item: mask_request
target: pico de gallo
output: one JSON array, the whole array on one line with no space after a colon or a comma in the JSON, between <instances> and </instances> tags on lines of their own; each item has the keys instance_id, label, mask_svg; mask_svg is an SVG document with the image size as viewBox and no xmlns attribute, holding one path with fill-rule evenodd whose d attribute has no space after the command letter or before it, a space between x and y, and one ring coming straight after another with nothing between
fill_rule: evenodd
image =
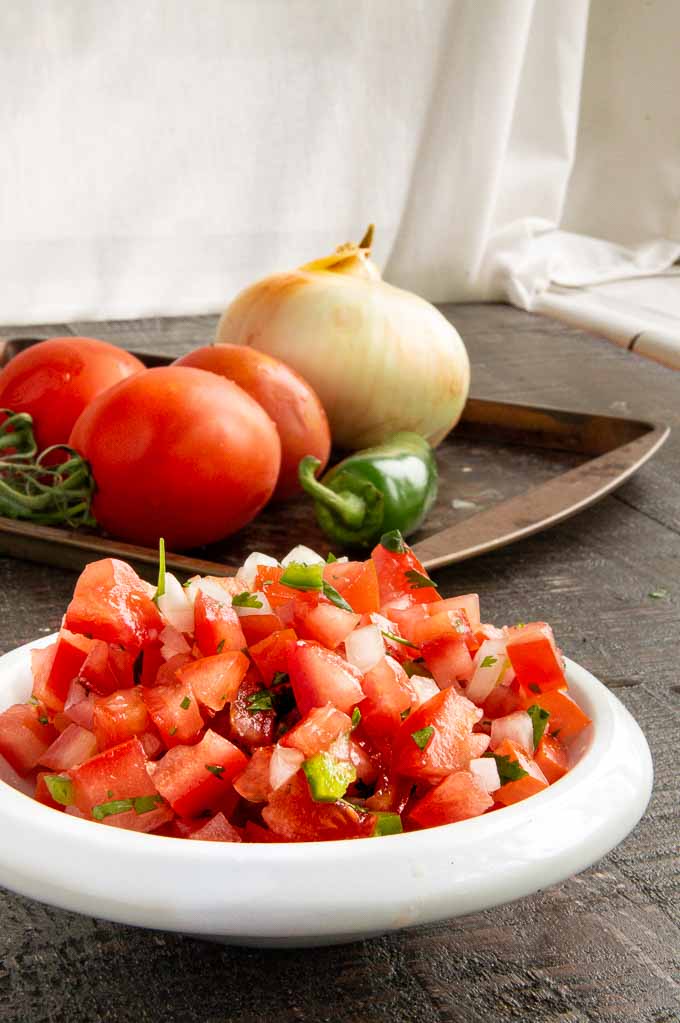
<instances>
[{"instance_id":1,"label":"pico de gallo","mask_svg":"<svg viewBox=\"0 0 680 1023\"><path fill-rule=\"evenodd\" d=\"M162 549L158 586L149 585L121 560L107 559L88 564L78 580L56 641L32 651L33 690L30 699L0 713L0 777L57 811L113 827L191 840L268 843L378 837L461 821L522 801L558 781L569 769L573 740L591 721L568 694L563 660L549 624L535 622L500 628L482 622L477 594L443 598L398 531L385 534L367 561L324 560L306 547L297 547L281 562L260 553L251 554L234 577L195 577L182 584L165 569Z\"/></svg>"}]
</instances>

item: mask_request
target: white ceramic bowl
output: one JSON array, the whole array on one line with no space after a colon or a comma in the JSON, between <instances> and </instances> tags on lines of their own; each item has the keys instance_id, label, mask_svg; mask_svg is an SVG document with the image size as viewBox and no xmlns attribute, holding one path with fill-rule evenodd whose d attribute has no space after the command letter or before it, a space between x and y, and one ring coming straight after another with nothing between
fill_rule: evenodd
<instances>
[{"instance_id":1,"label":"white ceramic bowl","mask_svg":"<svg viewBox=\"0 0 680 1023\"><path fill-rule=\"evenodd\" d=\"M617 845L634 827L647 806L652 784L652 762L646 740L626 708L597 680L574 662L566 662L571 693L594 721L583 741L578 763L565 778L528 800L478 818L423 831L375 839L295 844L237 844L203 843L128 832L67 816L44 806L0 782L0 884L23 895L76 912L137 926L182 932L234 944L297 946L342 942L474 912L523 897L584 869ZM30 691L30 648L52 641L50 636L0 657L0 709L26 699Z\"/></svg>"}]
</instances>

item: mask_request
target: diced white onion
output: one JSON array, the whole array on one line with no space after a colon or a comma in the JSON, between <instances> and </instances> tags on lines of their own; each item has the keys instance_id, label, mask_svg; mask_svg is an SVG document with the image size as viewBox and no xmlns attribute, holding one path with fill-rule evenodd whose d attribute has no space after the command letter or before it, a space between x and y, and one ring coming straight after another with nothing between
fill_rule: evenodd
<instances>
[{"instance_id":1,"label":"diced white onion","mask_svg":"<svg viewBox=\"0 0 680 1023\"><path fill-rule=\"evenodd\" d=\"M179 630L169 624L161 632L159 637L162 644L161 651L161 655L165 661L178 654L190 653L190 647L183 635Z\"/></svg>"},{"instance_id":2,"label":"diced white onion","mask_svg":"<svg viewBox=\"0 0 680 1023\"><path fill-rule=\"evenodd\" d=\"M378 613L370 613L370 621L381 630L390 632L394 635L400 637L399 627L389 619Z\"/></svg>"},{"instance_id":3,"label":"diced white onion","mask_svg":"<svg viewBox=\"0 0 680 1023\"><path fill-rule=\"evenodd\" d=\"M345 639L346 660L353 665L363 674L371 670L383 657L385 653L385 644L380 630L375 624L354 629Z\"/></svg>"},{"instance_id":4,"label":"diced white onion","mask_svg":"<svg viewBox=\"0 0 680 1023\"><path fill-rule=\"evenodd\" d=\"M217 579L212 577L199 578L198 587L203 595L211 598L223 604L231 604L231 595Z\"/></svg>"},{"instance_id":5,"label":"diced white onion","mask_svg":"<svg viewBox=\"0 0 680 1023\"><path fill-rule=\"evenodd\" d=\"M238 579L243 582L245 590L251 590L255 582L258 567L279 567L278 561L272 557L259 552L253 552L247 558L236 574Z\"/></svg>"},{"instance_id":6,"label":"diced white onion","mask_svg":"<svg viewBox=\"0 0 680 1023\"><path fill-rule=\"evenodd\" d=\"M262 605L258 607L234 606L233 609L239 617L243 617L257 615L271 615L273 612L270 604L265 594L260 591L256 591L252 594Z\"/></svg>"},{"instance_id":7,"label":"diced white onion","mask_svg":"<svg viewBox=\"0 0 680 1023\"><path fill-rule=\"evenodd\" d=\"M528 762L527 767L528 773L539 781L541 781L547 785L548 783L547 779L537 763L533 759Z\"/></svg>"},{"instance_id":8,"label":"diced white onion","mask_svg":"<svg viewBox=\"0 0 680 1023\"><path fill-rule=\"evenodd\" d=\"M481 786L487 793L491 793L497 790L501 784L498 770L496 762L493 757L484 757L471 760L469 766L470 771L474 776Z\"/></svg>"},{"instance_id":9,"label":"diced white onion","mask_svg":"<svg viewBox=\"0 0 680 1023\"><path fill-rule=\"evenodd\" d=\"M180 632L194 633L194 611L193 606L184 589L175 576L170 573L165 573L165 593L156 600L159 610L166 621Z\"/></svg>"},{"instance_id":10,"label":"diced white onion","mask_svg":"<svg viewBox=\"0 0 680 1023\"><path fill-rule=\"evenodd\" d=\"M326 563L324 558L310 548L303 545L298 545L291 550L281 561L281 565L285 568L294 563L306 565L322 564Z\"/></svg>"},{"instance_id":11,"label":"diced white onion","mask_svg":"<svg viewBox=\"0 0 680 1023\"><path fill-rule=\"evenodd\" d=\"M351 744L349 732L343 732L337 736L329 746L328 751L331 756L338 760L345 761L351 760Z\"/></svg>"},{"instance_id":12,"label":"diced white onion","mask_svg":"<svg viewBox=\"0 0 680 1023\"><path fill-rule=\"evenodd\" d=\"M413 675L409 680L410 687L415 697L415 702L414 706L419 706L427 702L441 691L433 678L423 676Z\"/></svg>"},{"instance_id":13,"label":"diced white onion","mask_svg":"<svg viewBox=\"0 0 680 1023\"><path fill-rule=\"evenodd\" d=\"M504 672L506 664L506 645L502 639L484 639L475 657L473 674L465 690L466 696L475 703L480 704L484 701L499 682Z\"/></svg>"},{"instance_id":14,"label":"diced white onion","mask_svg":"<svg viewBox=\"0 0 680 1023\"><path fill-rule=\"evenodd\" d=\"M286 783L300 768L304 760L304 755L299 749L283 747L277 744L274 749L270 762L269 778L272 789L276 790Z\"/></svg>"},{"instance_id":15,"label":"diced white onion","mask_svg":"<svg viewBox=\"0 0 680 1023\"><path fill-rule=\"evenodd\" d=\"M525 711L518 711L509 715L493 720L491 724L491 747L494 751L503 740L509 739L515 742L532 757L534 751L533 738L533 724L530 715Z\"/></svg>"}]
</instances>

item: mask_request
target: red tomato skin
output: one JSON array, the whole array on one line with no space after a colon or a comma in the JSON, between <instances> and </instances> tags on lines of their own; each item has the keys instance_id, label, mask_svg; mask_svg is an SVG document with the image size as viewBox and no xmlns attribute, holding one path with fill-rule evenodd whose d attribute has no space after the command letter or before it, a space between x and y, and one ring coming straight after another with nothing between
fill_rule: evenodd
<instances>
[{"instance_id":1,"label":"red tomato skin","mask_svg":"<svg viewBox=\"0 0 680 1023\"><path fill-rule=\"evenodd\" d=\"M223 813L219 812L206 823L201 825L185 837L194 840L209 841L218 842L242 842L242 837L241 832L227 820Z\"/></svg>"},{"instance_id":2,"label":"red tomato skin","mask_svg":"<svg viewBox=\"0 0 680 1023\"><path fill-rule=\"evenodd\" d=\"M514 781L509 781L502 785L494 794L496 802L509 805L527 798L546 788L548 784L530 773L532 761L518 744L509 739L504 739L494 751L496 756L509 757L511 761L516 761L523 770L527 771L526 776Z\"/></svg>"},{"instance_id":3,"label":"red tomato skin","mask_svg":"<svg viewBox=\"0 0 680 1023\"><path fill-rule=\"evenodd\" d=\"M390 551L379 543L372 551L371 556L376 568L382 605L403 596L408 596L412 603L428 604L441 600L435 588L428 586L413 586L406 576L407 572L414 571L421 575L427 575L424 568L411 549L407 545L405 551L401 553Z\"/></svg>"},{"instance_id":4,"label":"red tomato skin","mask_svg":"<svg viewBox=\"0 0 680 1023\"><path fill-rule=\"evenodd\" d=\"M71 683L77 677L94 641L70 633L63 628L59 636L49 670L45 675L40 674L34 679L33 696L53 712L62 711Z\"/></svg>"},{"instance_id":5,"label":"red tomato skin","mask_svg":"<svg viewBox=\"0 0 680 1023\"><path fill-rule=\"evenodd\" d=\"M163 536L168 549L184 549L210 543L234 533L253 518L270 499L277 481L280 463L280 444L276 428L263 409L238 386L210 372L183 366L169 366L147 370L120 383L95 399L76 421L69 443L89 461L98 487L93 503L93 513L101 526L119 538L154 547Z\"/></svg>"},{"instance_id":6,"label":"red tomato skin","mask_svg":"<svg viewBox=\"0 0 680 1023\"><path fill-rule=\"evenodd\" d=\"M143 364L131 354L106 342L91 338L55 337L31 346L14 357L0 374L0 407L30 414L33 418L35 435L39 450L57 444L66 444L76 421L88 404L101 393L130 376L144 370Z\"/></svg>"},{"instance_id":7,"label":"red tomato skin","mask_svg":"<svg viewBox=\"0 0 680 1023\"><path fill-rule=\"evenodd\" d=\"M541 739L534 755L535 761L551 785L569 771L569 758L566 750L560 740L549 735L544 735Z\"/></svg>"},{"instance_id":8,"label":"red tomato skin","mask_svg":"<svg viewBox=\"0 0 680 1023\"><path fill-rule=\"evenodd\" d=\"M159 791L170 804L177 814L184 817L190 817L209 809L219 810L224 799L231 798L233 778L244 770L248 762L245 754L228 740L209 729L197 745L189 747L179 747L168 752L157 764L153 774L153 780ZM223 769L218 775L208 770L209 766Z\"/></svg>"},{"instance_id":9,"label":"red tomato skin","mask_svg":"<svg viewBox=\"0 0 680 1023\"><path fill-rule=\"evenodd\" d=\"M526 687L536 686L543 692L556 689L566 688L567 682L561 657L556 646L552 629L547 623L535 622L521 627L515 627L508 630L507 653L519 682Z\"/></svg>"},{"instance_id":10,"label":"red tomato skin","mask_svg":"<svg viewBox=\"0 0 680 1023\"><path fill-rule=\"evenodd\" d=\"M106 696L118 690L131 688L134 684L133 670L134 658L132 654L113 645L106 643L102 640L94 640L88 654L79 671L79 678L90 690L98 696Z\"/></svg>"},{"instance_id":11,"label":"red tomato skin","mask_svg":"<svg viewBox=\"0 0 680 1023\"><path fill-rule=\"evenodd\" d=\"M244 770L234 778L233 785L239 795L250 802L258 803L266 801L271 793L270 776L270 764L274 749L273 745L255 749Z\"/></svg>"},{"instance_id":12,"label":"red tomato skin","mask_svg":"<svg viewBox=\"0 0 680 1023\"><path fill-rule=\"evenodd\" d=\"M325 566L323 572L324 580L334 587L349 604L356 613L363 614L377 613L380 609L380 594L376 569L373 560L362 562L332 563Z\"/></svg>"},{"instance_id":13,"label":"red tomato skin","mask_svg":"<svg viewBox=\"0 0 680 1023\"><path fill-rule=\"evenodd\" d=\"M247 643L249 647L265 639L273 633L282 630L283 624L279 616L275 614L257 615L244 615L239 618L239 622Z\"/></svg>"},{"instance_id":14,"label":"red tomato skin","mask_svg":"<svg viewBox=\"0 0 680 1023\"><path fill-rule=\"evenodd\" d=\"M231 606L203 593L199 588L194 605L195 626L194 639L204 657L225 651L242 650L247 644L235 610Z\"/></svg>"},{"instance_id":15,"label":"red tomato skin","mask_svg":"<svg viewBox=\"0 0 680 1023\"><path fill-rule=\"evenodd\" d=\"M149 714L140 688L132 688L115 692L106 697L95 699L93 714L93 728L100 751L120 744L135 736L140 736L149 729Z\"/></svg>"},{"instance_id":16,"label":"red tomato skin","mask_svg":"<svg viewBox=\"0 0 680 1023\"><path fill-rule=\"evenodd\" d=\"M328 649L334 650L342 643L358 624L361 616L337 607L330 603L319 603L312 607L302 602L296 602L296 607L293 619L296 631L301 638L314 640L320 643Z\"/></svg>"},{"instance_id":17,"label":"red tomato skin","mask_svg":"<svg viewBox=\"0 0 680 1023\"><path fill-rule=\"evenodd\" d=\"M289 654L289 673L294 695L298 708L303 715L313 708L331 703L338 709L347 713L365 697L361 685L362 676L358 671L338 656L322 647L303 641L298 641Z\"/></svg>"},{"instance_id":18,"label":"red tomato skin","mask_svg":"<svg viewBox=\"0 0 680 1023\"><path fill-rule=\"evenodd\" d=\"M251 646L249 650L249 654L256 666L266 686L270 687L277 672L286 673L288 669L288 653L297 640L297 635L293 629L278 630Z\"/></svg>"},{"instance_id":19,"label":"red tomato skin","mask_svg":"<svg viewBox=\"0 0 680 1023\"><path fill-rule=\"evenodd\" d=\"M25 776L39 763L41 758L57 737L57 731L47 722L44 709L33 705L15 704L0 714L0 753L18 774Z\"/></svg>"},{"instance_id":20,"label":"red tomato skin","mask_svg":"<svg viewBox=\"0 0 680 1023\"><path fill-rule=\"evenodd\" d=\"M477 754L478 745L476 741L479 737L472 734L472 727L482 718L482 711L452 688L448 688L433 697L410 714L402 724L397 742L397 769L401 774L433 783L442 779L445 775L466 768L470 758ZM424 748L420 749L412 737L413 732L418 732L427 727L433 727L434 732Z\"/></svg>"},{"instance_id":21,"label":"red tomato skin","mask_svg":"<svg viewBox=\"0 0 680 1023\"><path fill-rule=\"evenodd\" d=\"M473 670L473 662L464 638L454 632L449 634L443 635L424 644L420 652L427 666L441 689L451 686L457 687L458 681L470 678Z\"/></svg>"},{"instance_id":22,"label":"red tomato skin","mask_svg":"<svg viewBox=\"0 0 680 1023\"><path fill-rule=\"evenodd\" d=\"M57 802L53 799L45 782L45 776L54 773L49 770L38 772L36 780L36 787L34 795L35 799L45 805L60 811L65 811L65 806Z\"/></svg>"},{"instance_id":23,"label":"red tomato skin","mask_svg":"<svg viewBox=\"0 0 680 1023\"><path fill-rule=\"evenodd\" d=\"M83 813L90 817L93 806L115 800L153 795L157 795L158 791L147 771L146 766L148 761L139 739L135 737L122 744L100 753L69 772L73 781L75 805ZM105 817L106 822L114 819Z\"/></svg>"},{"instance_id":24,"label":"red tomato skin","mask_svg":"<svg viewBox=\"0 0 680 1023\"><path fill-rule=\"evenodd\" d=\"M408 816L421 827L431 827L455 822L481 815L493 805L494 800L479 784L470 771L464 770L452 773L412 805Z\"/></svg>"},{"instance_id":25,"label":"red tomato skin","mask_svg":"<svg viewBox=\"0 0 680 1023\"><path fill-rule=\"evenodd\" d=\"M533 705L537 705L548 711L550 715L547 724L547 733L556 733L561 743L568 743L586 727L591 724L591 720L571 698L559 690L553 690L537 694L520 685L519 690L519 704L522 709L527 709Z\"/></svg>"},{"instance_id":26,"label":"red tomato skin","mask_svg":"<svg viewBox=\"0 0 680 1023\"><path fill-rule=\"evenodd\" d=\"M330 453L331 439L327 417L320 401L312 387L293 369L274 357L246 346L226 344L218 344L200 348L176 360L175 365L190 366L218 374L237 384L264 409L276 426L281 442L281 466L274 496L275 500L283 500L299 494L301 490L298 480L298 465L303 456L312 455L320 460L320 473L327 464Z\"/></svg>"},{"instance_id":27,"label":"red tomato skin","mask_svg":"<svg viewBox=\"0 0 680 1023\"><path fill-rule=\"evenodd\" d=\"M242 682L234 699L229 708L230 728L230 737L252 749L263 746L270 745L273 741L275 726L275 715L270 711L253 711L249 709L249 698L263 687L257 670L251 667Z\"/></svg>"},{"instance_id":28,"label":"red tomato skin","mask_svg":"<svg viewBox=\"0 0 680 1023\"><path fill-rule=\"evenodd\" d=\"M117 559L105 559L91 563L84 569L76 583L73 597L67 609L64 625L72 632L91 636L113 644L121 644L126 650L136 653L147 643L155 639L164 626L157 608L148 593L145 585L129 565Z\"/></svg>"}]
</instances>

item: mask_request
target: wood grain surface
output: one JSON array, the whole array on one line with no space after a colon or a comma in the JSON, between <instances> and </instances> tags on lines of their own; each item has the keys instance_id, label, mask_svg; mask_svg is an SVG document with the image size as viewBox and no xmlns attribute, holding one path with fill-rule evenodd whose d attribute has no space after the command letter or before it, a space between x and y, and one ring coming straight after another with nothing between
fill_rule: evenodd
<instances>
[{"instance_id":1,"label":"wood grain surface","mask_svg":"<svg viewBox=\"0 0 680 1023\"><path fill-rule=\"evenodd\" d=\"M503 306L445 306L469 346L476 392L502 399L551 404L668 422L675 431L658 457L615 495L553 530L487 556L440 571L437 575L443 595L479 590L487 621L545 618L553 623L565 652L602 678L632 711L648 737L655 763L655 790L649 810L635 832L604 860L567 882L509 906L453 921L338 948L277 952L227 948L169 934L142 931L80 917L0 891L0 1021L10 1023L153 1023L170 1020L185 1023L298 1023L388 1023L678 1023L680 1016L680 775L678 764L680 709L680 375L577 331ZM75 577L67 572L4 558L0 562L0 652L57 628ZM2 336L88 334L137 348L178 354L213 338L214 317L100 324L84 323L0 327Z\"/></svg>"}]
</instances>

